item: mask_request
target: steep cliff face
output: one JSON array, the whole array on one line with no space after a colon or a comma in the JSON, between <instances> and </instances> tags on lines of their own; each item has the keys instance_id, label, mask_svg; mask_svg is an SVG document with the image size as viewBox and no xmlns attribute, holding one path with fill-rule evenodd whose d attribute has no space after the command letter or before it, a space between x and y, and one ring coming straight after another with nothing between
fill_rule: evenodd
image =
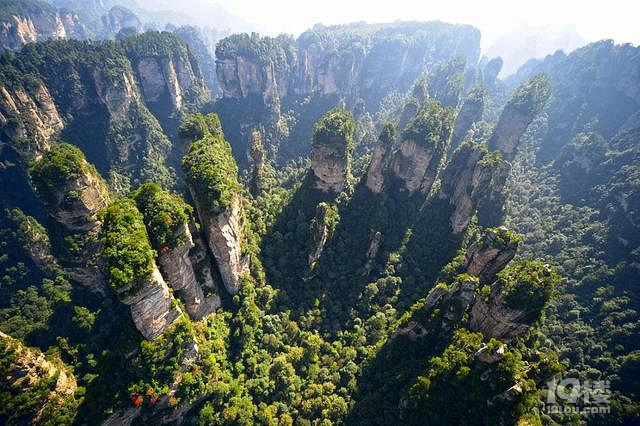
<instances>
[{"instance_id":1,"label":"steep cliff face","mask_svg":"<svg viewBox=\"0 0 640 426\"><path fill-rule=\"evenodd\" d=\"M224 286L230 294L235 294L239 291L241 283L240 278L243 272L247 271L249 266L249 259L242 251L243 232L241 220L241 199L238 195L226 210L217 214L211 214L201 203L196 202L200 219L204 227L209 247L215 258Z\"/></svg>"},{"instance_id":2,"label":"steep cliff face","mask_svg":"<svg viewBox=\"0 0 640 426\"><path fill-rule=\"evenodd\" d=\"M175 248L160 255L158 262L163 273L171 287L178 292L178 296L183 302L190 316L194 319L199 320L216 311L221 305L220 297L216 295L205 297L203 289L197 279L195 268L190 255L190 251L195 247L192 236L186 223L179 228L177 238L184 242Z\"/></svg>"},{"instance_id":3,"label":"steep cliff face","mask_svg":"<svg viewBox=\"0 0 640 426\"><path fill-rule=\"evenodd\" d=\"M327 241L334 229L337 221L337 211L334 206L323 202L316 207L316 212L314 218L311 223L310 230L311 235L310 242L310 252L308 256L308 262L309 266L313 267L315 263L321 256Z\"/></svg>"},{"instance_id":4,"label":"steep cliff face","mask_svg":"<svg viewBox=\"0 0 640 426\"><path fill-rule=\"evenodd\" d=\"M141 23L137 16L129 10L118 5L109 9L101 2L98 7L94 8L84 2L68 5L63 1L56 1L47 3L35 0L8 0L0 4L0 11L3 15L0 19L0 49L7 50L17 50L28 43L43 41L53 39L113 39L123 28L131 29L135 33L141 32L143 28Z\"/></svg>"},{"instance_id":5,"label":"steep cliff face","mask_svg":"<svg viewBox=\"0 0 640 426\"><path fill-rule=\"evenodd\" d=\"M411 124L403 133L399 144L390 163L390 169L394 176L400 183L402 189L411 193L419 189L422 193L427 194L434 182L445 151L448 145L453 128L454 110L443 108L436 101L428 101L425 106Z\"/></svg>"},{"instance_id":6,"label":"steep cliff face","mask_svg":"<svg viewBox=\"0 0 640 426\"><path fill-rule=\"evenodd\" d=\"M88 163L79 149L71 145L62 143L54 146L30 167L30 174L32 182L49 215L64 227L66 235L75 239L75 244L81 246L63 259L70 278L86 287L91 291L103 293L106 286L105 277L101 270L99 260L96 264L94 254L101 252L103 247L97 236L100 231L101 224L97 217L98 212L109 204L111 197L105 182L93 166Z\"/></svg>"},{"instance_id":7,"label":"steep cliff face","mask_svg":"<svg viewBox=\"0 0 640 426\"><path fill-rule=\"evenodd\" d=\"M66 405L72 406L75 402L73 396L77 388L76 380L72 373L65 368L59 360L55 363L45 357L43 353L35 349L27 348L19 341L5 334L0 331L0 375L1 379L0 386L3 396L2 416L10 422L36 424L41 424L47 422L54 422L55 414L58 410L63 411ZM20 404L20 398L28 398L30 404ZM5 412L6 406L13 406L14 410L10 412Z\"/></svg>"},{"instance_id":8,"label":"steep cliff face","mask_svg":"<svg viewBox=\"0 0 640 426\"><path fill-rule=\"evenodd\" d=\"M553 288L561 282L559 277L550 266L537 262L525 261L510 265L507 269L498 274L498 279L491 285L488 296L483 289L484 296L477 296L471 311L470 320L470 330L475 331L481 331L486 338L496 338L508 343L526 332L533 323L539 319L544 306L549 299Z\"/></svg>"},{"instance_id":9,"label":"steep cliff face","mask_svg":"<svg viewBox=\"0 0 640 426\"><path fill-rule=\"evenodd\" d=\"M395 128L392 123L387 123L384 128L372 153L370 162L366 176L366 185L373 193L379 193L382 191L384 182L384 175L388 165L389 155L395 140Z\"/></svg>"},{"instance_id":10,"label":"steep cliff face","mask_svg":"<svg viewBox=\"0 0 640 426\"><path fill-rule=\"evenodd\" d=\"M274 105L288 95L290 72L296 65L295 46L292 37L282 35L275 38L266 37L261 38L255 33L250 36L246 34L233 35L220 41L216 48L216 73L224 98L241 99L254 95L261 97L266 105Z\"/></svg>"},{"instance_id":11,"label":"steep cliff face","mask_svg":"<svg viewBox=\"0 0 640 426\"><path fill-rule=\"evenodd\" d=\"M122 303L130 306L132 318L136 327L146 339L153 340L157 338L171 325L181 317L182 313L179 307L175 306L175 303L167 285L158 269L155 266L151 276L136 283L137 291L131 295L123 295L130 289L126 288L118 291Z\"/></svg>"},{"instance_id":12,"label":"steep cliff face","mask_svg":"<svg viewBox=\"0 0 640 426\"><path fill-rule=\"evenodd\" d=\"M200 62L204 80L206 85L213 97L217 97L221 95L221 91L218 82L216 74L215 51L215 42L220 38L216 29L206 29L190 26L183 26L174 30L173 33L186 42L198 57Z\"/></svg>"},{"instance_id":13,"label":"steep cliff face","mask_svg":"<svg viewBox=\"0 0 640 426\"><path fill-rule=\"evenodd\" d=\"M142 24L138 17L132 11L120 6L115 6L108 11L102 18L102 22L104 27L103 31L110 35L115 35L125 28L131 29L136 33L141 32L143 28Z\"/></svg>"},{"instance_id":14,"label":"steep cliff face","mask_svg":"<svg viewBox=\"0 0 640 426\"><path fill-rule=\"evenodd\" d=\"M60 144L55 146L33 165L30 170L31 177L37 192L43 201L48 212L55 220L62 224L70 231L90 231L99 226L96 215L98 211L107 206L110 200L110 195L105 183L94 167L87 163L80 149L68 144Z\"/></svg>"},{"instance_id":15,"label":"steep cliff face","mask_svg":"<svg viewBox=\"0 0 640 426\"><path fill-rule=\"evenodd\" d=\"M263 140L262 131L258 130L254 130L251 134L252 141L249 150L248 155L251 168L251 192L256 198L265 188L266 183L265 180L265 172L266 152L262 140Z\"/></svg>"},{"instance_id":16,"label":"steep cliff face","mask_svg":"<svg viewBox=\"0 0 640 426\"><path fill-rule=\"evenodd\" d=\"M490 282L495 279L496 275L507 266L511 260L515 257L520 239L520 237L504 227L490 228L480 237L474 241L467 251L464 263L464 268L468 274L478 277L480 284Z\"/></svg>"},{"instance_id":17,"label":"steep cliff face","mask_svg":"<svg viewBox=\"0 0 640 426\"><path fill-rule=\"evenodd\" d=\"M3 49L14 50L18 49L27 43L40 41L52 38L65 38L67 34L63 22L55 9L46 3L37 1L25 0L20 1L9 1L0 5L0 9L3 9L4 16L0 23L0 45Z\"/></svg>"},{"instance_id":18,"label":"steep cliff face","mask_svg":"<svg viewBox=\"0 0 640 426\"><path fill-rule=\"evenodd\" d=\"M63 122L52 97L49 91L41 80L32 80L24 84L16 84L11 86L3 84L0 88L0 124L2 124L2 134L7 140L12 141L12 147L22 156L27 159L32 159L41 155L49 149L52 140L63 128Z\"/></svg>"},{"instance_id":19,"label":"steep cliff face","mask_svg":"<svg viewBox=\"0 0 640 426\"><path fill-rule=\"evenodd\" d=\"M449 152L453 152L462 142L474 123L481 121L486 103L487 89L483 86L476 86L464 100L456 119L454 131Z\"/></svg>"},{"instance_id":20,"label":"steep cliff face","mask_svg":"<svg viewBox=\"0 0 640 426\"><path fill-rule=\"evenodd\" d=\"M151 244L158 254L158 262L164 278L183 302L190 316L198 320L214 312L220 305L220 299L216 294L206 298L191 256L191 251L195 246L189 225L193 209L188 205L176 194L172 194L161 189L156 183L146 183L132 194L143 216L145 225L150 236ZM213 286L205 278L203 284Z\"/></svg>"},{"instance_id":21,"label":"steep cliff face","mask_svg":"<svg viewBox=\"0 0 640 426\"><path fill-rule=\"evenodd\" d=\"M153 340L160 336L167 328L181 317L182 313L175 303L167 285L154 261L154 252L149 241L142 214L138 210L133 200L124 197L109 206L104 213L104 228L103 233L105 244L103 255L105 259L108 280L111 287L117 294L122 303L130 306L132 318L136 327L146 339Z\"/></svg>"},{"instance_id":22,"label":"steep cliff face","mask_svg":"<svg viewBox=\"0 0 640 426\"><path fill-rule=\"evenodd\" d=\"M123 44L141 85L142 93L145 101L158 116L159 109L166 109L166 105L161 105L168 101L172 106L170 113L180 112L185 108L194 108L198 106L208 98L208 91L205 86L200 66L196 58L187 45L176 36L168 33L148 32L139 36L125 40ZM162 121L167 120L170 114L164 114L168 116L157 117Z\"/></svg>"},{"instance_id":23,"label":"steep cliff face","mask_svg":"<svg viewBox=\"0 0 640 426\"><path fill-rule=\"evenodd\" d=\"M12 86L6 88L16 107L7 99L3 103L2 115L7 110L19 111L20 117L11 120L12 126L6 126L12 134L14 144L21 142L19 129L24 128L44 141L52 138L60 131L62 136L71 140L85 152L89 160L104 174L109 176L113 187L119 191L128 190L130 184L138 180L153 178L165 185L171 184L173 176L167 165L171 145L157 121L149 112L140 93L135 75L121 45L72 41L51 41L27 46L0 69L6 80L12 82ZM31 102L25 97L19 104L16 100L19 94L18 83L22 88L31 87L26 93L33 93ZM32 151L44 150L46 143L41 141ZM26 126L39 121L43 123L30 127ZM42 88L38 88L38 81L43 81ZM32 104L40 107L34 110Z\"/></svg>"},{"instance_id":24,"label":"steep cliff face","mask_svg":"<svg viewBox=\"0 0 640 426\"><path fill-rule=\"evenodd\" d=\"M440 191L438 195L439 199L446 199L454 209L450 222L453 232L457 234L465 230L469 224L480 199L484 197L490 193L495 172L500 169L500 165L504 162L498 153L488 153L482 145L464 144L456 153L442 174Z\"/></svg>"},{"instance_id":25,"label":"steep cliff face","mask_svg":"<svg viewBox=\"0 0 640 426\"><path fill-rule=\"evenodd\" d=\"M315 93L326 95L336 94L348 97L363 97L369 106L376 105L391 89L407 90L412 82L422 73L437 62L462 56L470 63L477 63L479 50L476 44L479 40L479 31L467 26L453 26L436 22L419 23L401 22L392 24L371 25L365 24L325 27L319 25L304 33L298 38L298 66L294 92L301 95Z\"/></svg>"},{"instance_id":26,"label":"steep cliff face","mask_svg":"<svg viewBox=\"0 0 640 426\"><path fill-rule=\"evenodd\" d=\"M312 170L315 178L313 186L323 192L337 194L344 189L351 172L351 156L353 149L353 135L355 126L352 114L344 110L335 109L326 113L315 125L312 146Z\"/></svg>"},{"instance_id":27,"label":"steep cliff face","mask_svg":"<svg viewBox=\"0 0 640 426\"><path fill-rule=\"evenodd\" d=\"M237 178L238 170L232 155L230 146L218 132L218 129L212 129L203 123L201 130L203 135L201 139L193 143L183 159L183 169L187 177L188 183L208 245L214 257L224 285L230 294L237 294L241 284L240 277L249 267L249 258L243 253L242 244L244 239L242 201L239 184ZM200 116L204 123L205 118Z\"/></svg>"},{"instance_id":28,"label":"steep cliff face","mask_svg":"<svg viewBox=\"0 0 640 426\"><path fill-rule=\"evenodd\" d=\"M615 44L613 40L602 40L575 50L569 54L560 51L528 66L524 66L512 77L506 80L507 84L515 86L538 73L546 73L550 79L553 95L548 107L548 131L542 137L542 144L538 157L539 161L546 163L553 161L563 148L578 133L595 131L607 139L614 137L640 110L640 91L637 82L640 65L640 47L629 44Z\"/></svg>"},{"instance_id":29,"label":"steep cliff face","mask_svg":"<svg viewBox=\"0 0 640 426\"><path fill-rule=\"evenodd\" d=\"M503 110L489 142L489 148L492 150L499 150L507 160L512 160L515 156L516 151L521 138L535 117L545 106L551 94L551 89L550 84L546 76L542 75L538 75L524 83L518 88Z\"/></svg>"}]
</instances>

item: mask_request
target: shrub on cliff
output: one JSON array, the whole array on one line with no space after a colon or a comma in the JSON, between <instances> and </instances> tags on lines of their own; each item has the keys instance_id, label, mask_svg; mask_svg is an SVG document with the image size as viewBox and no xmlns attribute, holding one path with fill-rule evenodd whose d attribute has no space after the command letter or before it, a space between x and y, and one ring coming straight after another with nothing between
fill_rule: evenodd
<instances>
[{"instance_id":1,"label":"shrub on cliff","mask_svg":"<svg viewBox=\"0 0 640 426\"><path fill-rule=\"evenodd\" d=\"M176 238L176 233L183 225L187 223L193 211L192 207L187 204L179 195L165 191L156 183L149 182L144 184L132 194L138 208L143 215L145 224L153 246L157 250L161 250L166 247L170 248L174 248L182 242L179 238Z\"/></svg>"},{"instance_id":2,"label":"shrub on cliff","mask_svg":"<svg viewBox=\"0 0 640 426\"><path fill-rule=\"evenodd\" d=\"M105 247L103 254L106 261L107 276L111 286L122 295L122 290L128 294L134 294L141 281L151 276L153 271L155 254L151 247L142 214L138 210L133 200L128 198L123 198L110 205L103 213Z\"/></svg>"},{"instance_id":3,"label":"shrub on cliff","mask_svg":"<svg viewBox=\"0 0 640 426\"><path fill-rule=\"evenodd\" d=\"M238 180L238 168L232 153L231 147L228 142L224 139L217 115L213 114L205 116L197 114L184 121L180 127L181 136L191 135L196 137L202 134L202 138L196 140L182 160L182 166L189 183L195 190L201 202L210 202L210 208L215 211L223 211L231 206L237 194L242 190Z\"/></svg>"}]
</instances>

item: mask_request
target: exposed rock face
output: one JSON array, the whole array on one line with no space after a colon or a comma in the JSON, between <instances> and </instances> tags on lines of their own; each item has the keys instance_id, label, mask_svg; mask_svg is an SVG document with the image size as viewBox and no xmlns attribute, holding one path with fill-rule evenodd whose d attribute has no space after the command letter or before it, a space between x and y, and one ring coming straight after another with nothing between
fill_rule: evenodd
<instances>
[{"instance_id":1,"label":"exposed rock face","mask_svg":"<svg viewBox=\"0 0 640 426\"><path fill-rule=\"evenodd\" d=\"M26 347L16 339L0 332L0 357L5 361L0 368L2 375L1 379L11 391L7 394L16 392L25 393L43 384L43 380L49 380L58 377L50 390L33 410L32 417L28 421L32 424L41 424L48 420L43 417L47 412L59 408L65 403L65 399L73 396L77 388L76 380L72 373L46 359L45 355L40 351Z\"/></svg>"},{"instance_id":2,"label":"exposed rock face","mask_svg":"<svg viewBox=\"0 0 640 426\"><path fill-rule=\"evenodd\" d=\"M310 226L311 238L311 251L308 256L308 264L313 267L315 263L320 257L323 251L325 245L335 225L335 220L336 212L334 208L327 203L320 203L316 208L315 216Z\"/></svg>"},{"instance_id":3,"label":"exposed rock face","mask_svg":"<svg viewBox=\"0 0 640 426\"><path fill-rule=\"evenodd\" d=\"M501 162L500 158L487 153L478 145L465 144L459 150L443 172L441 186L438 196L441 199L448 199L454 210L450 221L453 232L457 234L464 231L467 227L475 211L478 201L489 192L494 171Z\"/></svg>"},{"instance_id":4,"label":"exposed rock face","mask_svg":"<svg viewBox=\"0 0 640 426\"><path fill-rule=\"evenodd\" d=\"M107 14L102 17L104 29L107 34L114 35L121 31L122 29L129 28L133 29L137 33L141 32L143 28L142 24L136 15L124 7L116 6L109 10Z\"/></svg>"},{"instance_id":5,"label":"exposed rock face","mask_svg":"<svg viewBox=\"0 0 640 426\"><path fill-rule=\"evenodd\" d=\"M128 116L132 106L139 98L139 94L136 89L133 76L129 73L123 73L120 81L115 86L101 70L95 68L92 73L93 83L100 101L106 108L110 116L111 122L125 121Z\"/></svg>"},{"instance_id":6,"label":"exposed rock face","mask_svg":"<svg viewBox=\"0 0 640 426\"><path fill-rule=\"evenodd\" d=\"M374 233L372 238L368 249L366 254L367 260L363 270L363 276L367 276L371 271L373 267L373 264L377 256L382 238L382 232L378 231Z\"/></svg>"},{"instance_id":7,"label":"exposed rock face","mask_svg":"<svg viewBox=\"0 0 640 426\"><path fill-rule=\"evenodd\" d=\"M12 90L4 86L0 86L0 123L2 127L2 134L9 140L28 140L30 143L15 143L11 145L26 159L37 158L50 148L51 139L63 128L63 122L51 95L46 87L41 81L36 84L16 88Z\"/></svg>"},{"instance_id":8,"label":"exposed rock face","mask_svg":"<svg viewBox=\"0 0 640 426\"><path fill-rule=\"evenodd\" d=\"M139 283L139 290L132 295L126 295L120 299L125 304L130 306L132 318L137 328L146 339L153 340L160 336L169 326L179 319L182 313L179 307L175 306L167 285L156 266L154 267L152 275L148 278ZM129 289L127 288L118 291L121 295Z\"/></svg>"},{"instance_id":9,"label":"exposed rock face","mask_svg":"<svg viewBox=\"0 0 640 426\"><path fill-rule=\"evenodd\" d=\"M527 320L527 315L526 311L509 308L500 295L496 293L498 287L494 286L488 303L481 297L477 297L471 311L471 315L470 326L472 331L481 331L485 336L489 338L493 337L508 343L509 342L526 332L530 326Z\"/></svg>"},{"instance_id":10,"label":"exposed rock face","mask_svg":"<svg viewBox=\"0 0 640 426\"><path fill-rule=\"evenodd\" d=\"M312 170L315 177L314 186L322 192L337 194L341 192L345 187L347 179L351 171L351 153L353 149L353 134L356 127L351 113L344 110L335 109L328 112L315 126L312 147Z\"/></svg>"},{"instance_id":11,"label":"exposed rock face","mask_svg":"<svg viewBox=\"0 0 640 426\"><path fill-rule=\"evenodd\" d=\"M474 123L480 121L482 118L485 106L487 93L486 88L482 86L475 87L464 100L461 109L457 116L455 124L455 129L452 137L451 146L449 151L453 152L461 143Z\"/></svg>"},{"instance_id":12,"label":"exposed rock face","mask_svg":"<svg viewBox=\"0 0 640 426\"><path fill-rule=\"evenodd\" d=\"M124 45L130 60L141 84L143 98L153 111L166 109L166 103L170 102L175 113L188 106L195 107L208 98L208 93L198 61L189 48L182 40L169 33L148 32L137 37L133 41L125 40ZM158 117L162 122L170 117Z\"/></svg>"},{"instance_id":13,"label":"exposed rock face","mask_svg":"<svg viewBox=\"0 0 640 426\"><path fill-rule=\"evenodd\" d=\"M434 182L444 154L449 142L453 125L453 110L446 108L442 108L436 101L428 101L425 106L411 124L403 133L398 147L392 156L389 168L396 180L400 182L401 190L405 190L411 193L419 189L424 194L429 193Z\"/></svg>"},{"instance_id":14,"label":"exposed rock face","mask_svg":"<svg viewBox=\"0 0 640 426\"><path fill-rule=\"evenodd\" d=\"M54 9L45 5L38 10L34 9L31 13L19 13L14 15L0 23L0 45L3 49L16 50L20 48L25 44L44 40L52 38L65 38L67 35L65 27L60 17Z\"/></svg>"},{"instance_id":15,"label":"exposed rock face","mask_svg":"<svg viewBox=\"0 0 640 426\"><path fill-rule=\"evenodd\" d=\"M315 183L316 188L324 192L340 193L344 188L346 181L346 176L349 170L347 159L344 150L334 146L320 146L312 150L312 169L314 174L317 179Z\"/></svg>"},{"instance_id":16,"label":"exposed rock face","mask_svg":"<svg viewBox=\"0 0 640 426\"><path fill-rule=\"evenodd\" d=\"M272 103L276 95L280 100L289 94L300 96L315 94L322 96L344 96L350 98L365 97L368 104L375 105L392 89L407 90L412 82L424 71L438 61L463 56L468 63L476 63L479 55L479 31L467 26L451 26L437 22L419 23L400 22L392 24L378 25L358 24L330 27L316 26L303 34L295 41L288 37L266 38L234 35L222 40L216 50L218 78L224 97L239 99L255 94ZM433 37L424 37L425 32Z\"/></svg>"},{"instance_id":17,"label":"exposed rock face","mask_svg":"<svg viewBox=\"0 0 640 426\"><path fill-rule=\"evenodd\" d=\"M488 283L495 279L497 273L505 268L509 262L513 259L516 253L520 239L504 227L488 229L486 233L472 244L467 251L465 262L465 268L468 274L478 277L481 284Z\"/></svg>"},{"instance_id":18,"label":"exposed rock face","mask_svg":"<svg viewBox=\"0 0 640 426\"><path fill-rule=\"evenodd\" d=\"M218 214L213 213L200 201L196 201L196 207L202 224L205 230L206 238L210 249L214 257L224 285L229 294L235 295L239 290L241 285L240 278L241 274L249 268L249 258L242 253L241 243L243 236L241 221L241 198L238 194L229 208ZM197 194L192 190L192 194L195 198Z\"/></svg>"},{"instance_id":19,"label":"exposed rock face","mask_svg":"<svg viewBox=\"0 0 640 426\"><path fill-rule=\"evenodd\" d=\"M489 143L489 150L499 150L507 160L512 160L515 156L518 145L522 136L538 113L544 108L550 96L551 92L550 84L545 75L539 75L524 83L518 88L502 112Z\"/></svg>"},{"instance_id":20,"label":"exposed rock face","mask_svg":"<svg viewBox=\"0 0 640 426\"><path fill-rule=\"evenodd\" d=\"M478 222L481 226L488 227L493 227L498 226L503 223L506 213L506 201L507 195L505 190L508 178L511 171L511 164L505 161L499 163L496 169L494 169L493 176L489 191L478 203L477 212Z\"/></svg>"},{"instance_id":21,"label":"exposed rock face","mask_svg":"<svg viewBox=\"0 0 640 426\"><path fill-rule=\"evenodd\" d=\"M55 147L41 159L37 161L31 169L32 179L39 195L43 201L48 212L54 219L63 225L70 231L88 231L93 230L99 226L96 216L98 211L107 206L110 200L110 196L106 184L94 168L88 164L80 150L68 144L63 144Z\"/></svg>"},{"instance_id":22,"label":"exposed rock face","mask_svg":"<svg viewBox=\"0 0 640 426\"><path fill-rule=\"evenodd\" d=\"M435 179L439 157L439 153L415 142L411 140L403 140L395 154L391 165L391 169L394 174L404 185L404 189L412 193L419 188L424 188L428 192Z\"/></svg>"},{"instance_id":23,"label":"exposed rock face","mask_svg":"<svg viewBox=\"0 0 640 426\"><path fill-rule=\"evenodd\" d=\"M47 210L54 219L66 226L68 230L77 231L89 231L99 226L96 217L97 212L108 205L110 197L107 189L101 177L91 174L79 176L75 179L68 181L67 185L59 192L55 194L56 199L54 203L46 203ZM74 197L69 196L72 192Z\"/></svg>"},{"instance_id":24,"label":"exposed rock face","mask_svg":"<svg viewBox=\"0 0 640 426\"><path fill-rule=\"evenodd\" d=\"M482 75L484 83L487 87L492 88L495 84L497 78L503 66L503 61L501 57L495 57L488 61L482 71Z\"/></svg>"},{"instance_id":25,"label":"exposed rock face","mask_svg":"<svg viewBox=\"0 0 640 426\"><path fill-rule=\"evenodd\" d=\"M180 298L184 303L188 313L193 318L198 320L214 312L221 305L219 296L213 296L205 298L204 292L197 279L194 267L190 255L191 249L195 247L188 225L184 224L177 232L176 239L183 242L175 248L160 255L158 262L164 277L172 288L177 291Z\"/></svg>"},{"instance_id":26,"label":"exposed rock face","mask_svg":"<svg viewBox=\"0 0 640 426\"><path fill-rule=\"evenodd\" d=\"M190 233L191 233L194 246L189 253L189 257L194 268L197 282L203 287L215 290L216 292L219 287L214 278L213 270L213 266L210 261L210 257L207 252L207 246L195 224L193 222L189 224Z\"/></svg>"}]
</instances>

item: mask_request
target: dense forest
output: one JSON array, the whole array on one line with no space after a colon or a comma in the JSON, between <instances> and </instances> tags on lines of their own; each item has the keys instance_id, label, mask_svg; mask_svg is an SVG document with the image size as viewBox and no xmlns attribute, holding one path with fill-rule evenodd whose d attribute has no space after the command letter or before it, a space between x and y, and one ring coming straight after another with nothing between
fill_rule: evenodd
<instances>
[{"instance_id":1,"label":"dense forest","mask_svg":"<svg viewBox=\"0 0 640 426\"><path fill-rule=\"evenodd\" d=\"M315 26L298 37L234 34L216 41L194 26L147 31L125 2L0 1L0 227L0 424L224 424L245 425L416 424L469 425L640 424L640 48L603 41L527 62L512 77L498 78L503 59L481 56L479 29L437 21Z\"/></svg>"}]
</instances>

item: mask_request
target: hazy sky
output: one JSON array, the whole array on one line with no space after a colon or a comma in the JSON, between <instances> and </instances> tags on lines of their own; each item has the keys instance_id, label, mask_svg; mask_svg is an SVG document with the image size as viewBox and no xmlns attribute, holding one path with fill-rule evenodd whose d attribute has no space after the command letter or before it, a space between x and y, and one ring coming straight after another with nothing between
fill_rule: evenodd
<instances>
[{"instance_id":1,"label":"hazy sky","mask_svg":"<svg viewBox=\"0 0 640 426\"><path fill-rule=\"evenodd\" d=\"M408 20L428 20L439 19L447 22L472 24L481 29L484 37L483 43L485 47L501 35L524 23L534 27L545 26L573 28L585 40L592 41L604 38L612 38L618 42L630 42L640 45L640 27L638 19L640 15L640 1L604 0L592 1L538 0L518 1L481 0L471 1L441 0L434 1L398 0L370 1L352 0L232 0L219 3L235 14L254 24L264 32L272 34L287 32L297 34L318 22L329 24L343 23L363 20L369 22L387 22L399 19Z\"/></svg>"}]
</instances>

